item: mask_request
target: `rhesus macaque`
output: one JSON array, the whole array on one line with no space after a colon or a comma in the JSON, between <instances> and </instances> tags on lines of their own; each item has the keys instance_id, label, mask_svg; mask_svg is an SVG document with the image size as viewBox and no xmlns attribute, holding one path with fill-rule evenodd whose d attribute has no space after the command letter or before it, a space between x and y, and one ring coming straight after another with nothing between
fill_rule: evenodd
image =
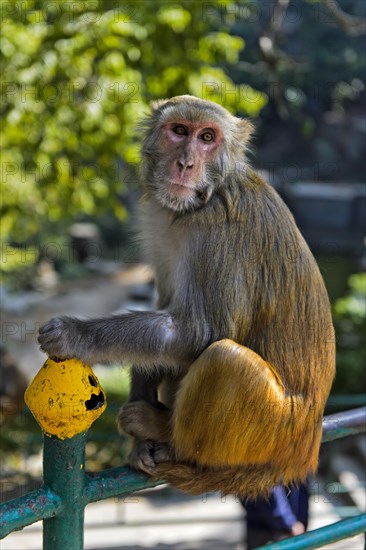
<instances>
[{"instance_id":1,"label":"rhesus macaque","mask_svg":"<svg viewBox=\"0 0 366 550\"><path fill-rule=\"evenodd\" d=\"M168 481L177 487L194 494L215 490L251 497L265 495L278 483L299 482L316 470L322 430L322 415L334 374L334 337L329 302L320 272L289 211L275 191L248 167L245 154L252 127L248 121L236 118L219 105L189 96L180 96L154 103L152 114L145 120L142 153L142 178L145 193L141 203L141 226L146 253L155 271L159 298L156 312L133 312L102 319L86 320L64 317L52 319L40 329L39 342L46 353L64 358L77 357L87 362L133 362L130 402L121 410L119 421L122 428L135 438L129 461L131 466Z\"/></svg>"}]
</instances>

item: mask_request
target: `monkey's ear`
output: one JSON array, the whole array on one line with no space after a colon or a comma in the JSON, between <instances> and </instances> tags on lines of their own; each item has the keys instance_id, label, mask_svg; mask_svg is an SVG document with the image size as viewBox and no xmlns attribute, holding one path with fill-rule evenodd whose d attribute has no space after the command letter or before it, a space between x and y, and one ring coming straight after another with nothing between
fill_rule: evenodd
<instances>
[{"instance_id":1,"label":"monkey's ear","mask_svg":"<svg viewBox=\"0 0 366 550\"><path fill-rule=\"evenodd\" d=\"M158 110L165 104L171 100L167 99L160 99L158 100L154 100L150 102L150 106L154 112Z\"/></svg>"},{"instance_id":2,"label":"monkey's ear","mask_svg":"<svg viewBox=\"0 0 366 550\"><path fill-rule=\"evenodd\" d=\"M240 138L241 142L245 144L249 141L255 129L255 126L249 120L236 118L237 124L238 133Z\"/></svg>"}]
</instances>

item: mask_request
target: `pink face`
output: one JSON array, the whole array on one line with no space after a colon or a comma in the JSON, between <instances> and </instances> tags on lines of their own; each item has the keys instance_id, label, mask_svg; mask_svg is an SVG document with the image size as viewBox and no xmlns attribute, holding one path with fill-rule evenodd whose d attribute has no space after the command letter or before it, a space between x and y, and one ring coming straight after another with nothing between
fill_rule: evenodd
<instances>
[{"instance_id":1,"label":"pink face","mask_svg":"<svg viewBox=\"0 0 366 550\"><path fill-rule=\"evenodd\" d=\"M168 123L163 127L163 134L164 148L169 157L169 174L167 178L170 194L175 197L187 198L194 195L201 182L204 180L206 163L212 159L216 153L223 140L222 132L219 126L210 121L206 124L201 122L197 123L193 122L176 120Z\"/></svg>"}]
</instances>

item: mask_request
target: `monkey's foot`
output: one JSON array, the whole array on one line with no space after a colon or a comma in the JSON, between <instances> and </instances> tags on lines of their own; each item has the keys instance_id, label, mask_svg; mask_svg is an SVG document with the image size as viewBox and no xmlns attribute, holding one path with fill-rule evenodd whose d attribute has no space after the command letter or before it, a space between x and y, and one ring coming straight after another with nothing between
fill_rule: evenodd
<instances>
[{"instance_id":1,"label":"monkey's foot","mask_svg":"<svg viewBox=\"0 0 366 550\"><path fill-rule=\"evenodd\" d=\"M117 423L120 430L142 441L149 440L153 440L157 442L169 441L171 438L169 422L170 420L170 413L168 409L162 406L159 408L150 404L145 401L141 400L132 402L126 404L120 409Z\"/></svg>"},{"instance_id":2,"label":"monkey's foot","mask_svg":"<svg viewBox=\"0 0 366 550\"><path fill-rule=\"evenodd\" d=\"M164 443L159 443L149 440L144 441L135 441L132 449L127 459L129 466L133 469L142 471L150 475L154 475L156 466L164 462L172 462L173 452L171 447Z\"/></svg>"}]
</instances>

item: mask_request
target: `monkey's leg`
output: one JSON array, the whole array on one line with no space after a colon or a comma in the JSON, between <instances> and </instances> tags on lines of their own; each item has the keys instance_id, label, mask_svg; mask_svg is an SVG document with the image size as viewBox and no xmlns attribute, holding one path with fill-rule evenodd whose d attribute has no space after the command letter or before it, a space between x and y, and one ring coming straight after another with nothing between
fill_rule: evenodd
<instances>
[{"instance_id":1,"label":"monkey's leg","mask_svg":"<svg viewBox=\"0 0 366 550\"><path fill-rule=\"evenodd\" d=\"M134 365L131 369L129 403L137 401L145 401L153 405L158 405L158 387L161 383L163 376L163 370L156 368L152 371L143 371Z\"/></svg>"},{"instance_id":2,"label":"monkey's leg","mask_svg":"<svg viewBox=\"0 0 366 550\"><path fill-rule=\"evenodd\" d=\"M178 462L187 461L210 467L235 466L270 464L278 470L285 480L304 477L309 471L315 470L321 434L321 414L312 416L301 395L287 395L283 384L274 368L253 351L230 340L221 340L209 346L191 366L178 391L173 418L173 444Z\"/></svg>"},{"instance_id":3,"label":"monkey's leg","mask_svg":"<svg viewBox=\"0 0 366 550\"><path fill-rule=\"evenodd\" d=\"M131 368L131 386L129 402L120 409L118 420L119 429L135 437L127 460L130 467L134 469L152 473L158 463L172 460L172 449L167 443L171 439L170 416L170 410L158 401L158 389L163 377L163 369L157 369L152 372L142 371L136 367Z\"/></svg>"},{"instance_id":4,"label":"monkey's leg","mask_svg":"<svg viewBox=\"0 0 366 550\"><path fill-rule=\"evenodd\" d=\"M155 407L144 401L137 401L126 405L120 410L118 421L120 431L128 433L134 437L131 450L128 456L127 461L130 467L139 470L152 474L157 464L173 460L173 452L170 443L171 438L170 417L169 411L161 411Z\"/></svg>"},{"instance_id":5,"label":"monkey's leg","mask_svg":"<svg viewBox=\"0 0 366 550\"><path fill-rule=\"evenodd\" d=\"M152 440L162 442L166 442L171 439L170 418L170 410L158 400L158 387L163 379L164 370L157 368L153 371L142 371L135 366L131 370L131 389L128 403L121 408L118 419L118 424L120 429L140 440Z\"/></svg>"},{"instance_id":6,"label":"monkey's leg","mask_svg":"<svg viewBox=\"0 0 366 550\"><path fill-rule=\"evenodd\" d=\"M134 401L123 406L119 413L118 422L119 428L128 434L140 440L151 440L159 442L167 442L171 441L170 413L169 409L162 405L160 407L154 406L145 401Z\"/></svg>"}]
</instances>

